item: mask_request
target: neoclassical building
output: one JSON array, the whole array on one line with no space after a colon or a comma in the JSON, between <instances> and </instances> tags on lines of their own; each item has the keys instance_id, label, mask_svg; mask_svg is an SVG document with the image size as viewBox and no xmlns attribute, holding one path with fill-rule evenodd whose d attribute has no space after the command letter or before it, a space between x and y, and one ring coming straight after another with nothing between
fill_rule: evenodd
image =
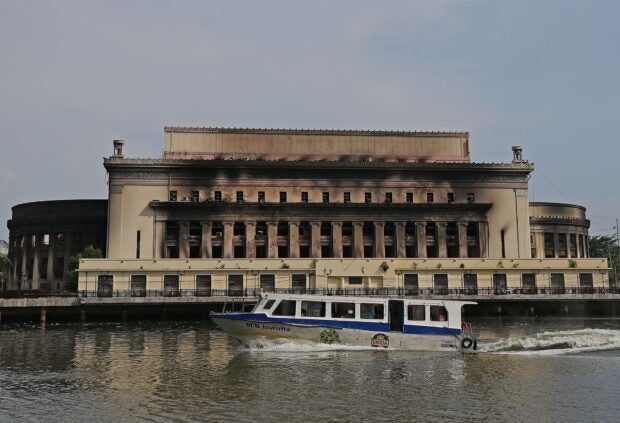
<instances>
[{"instance_id":1,"label":"neoclassical building","mask_svg":"<svg viewBox=\"0 0 620 423\"><path fill-rule=\"evenodd\" d=\"M106 260L85 260L81 263L79 290L211 289L272 288L424 287L563 286L599 286L607 283L606 260L588 258L588 223L583 206L528 202L528 178L535 166L523 158L521 147L513 146L509 161L500 163L472 163L467 132L355 131L168 127L164 131L164 151L161 158L126 158L124 141L114 141L114 153L103 161L109 177L105 233ZM32 229L16 231L10 222L12 256L23 255L23 240L31 237ZM30 278L28 257L14 273L23 288Z\"/></svg>"}]
</instances>

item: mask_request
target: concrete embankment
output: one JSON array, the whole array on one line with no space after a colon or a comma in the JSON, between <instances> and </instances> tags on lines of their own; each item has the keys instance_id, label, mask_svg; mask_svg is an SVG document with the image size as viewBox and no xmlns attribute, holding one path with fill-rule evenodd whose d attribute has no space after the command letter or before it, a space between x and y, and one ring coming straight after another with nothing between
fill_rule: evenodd
<instances>
[{"instance_id":1,"label":"concrete embankment","mask_svg":"<svg viewBox=\"0 0 620 423\"><path fill-rule=\"evenodd\" d=\"M25 321L29 320L56 321L151 319L187 319L208 318L209 311L236 310L247 309L257 301L256 297L56 297L36 298L0 299L0 321ZM490 298L486 296L449 296L451 300L477 301L478 305L469 305L464 308L464 316L523 317L542 317L549 316L582 317L620 317L620 295L609 295L510 295Z\"/></svg>"}]
</instances>

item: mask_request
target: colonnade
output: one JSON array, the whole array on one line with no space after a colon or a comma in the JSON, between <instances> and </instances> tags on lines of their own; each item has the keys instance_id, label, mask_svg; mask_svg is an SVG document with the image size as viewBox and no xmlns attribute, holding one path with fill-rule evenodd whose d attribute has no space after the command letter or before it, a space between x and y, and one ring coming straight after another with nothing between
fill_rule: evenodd
<instances>
[{"instance_id":1,"label":"colonnade","mask_svg":"<svg viewBox=\"0 0 620 423\"><path fill-rule=\"evenodd\" d=\"M560 232L556 231L550 232L541 232L537 231L532 233L532 242L533 258L589 258L589 248L588 235L576 232Z\"/></svg>"}]
</instances>

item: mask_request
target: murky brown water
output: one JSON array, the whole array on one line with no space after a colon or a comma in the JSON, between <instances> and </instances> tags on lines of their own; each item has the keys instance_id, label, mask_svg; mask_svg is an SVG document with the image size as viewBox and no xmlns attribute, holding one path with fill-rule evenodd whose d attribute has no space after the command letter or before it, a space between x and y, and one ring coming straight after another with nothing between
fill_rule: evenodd
<instances>
[{"instance_id":1,"label":"murky brown water","mask_svg":"<svg viewBox=\"0 0 620 423\"><path fill-rule=\"evenodd\" d=\"M620 320L586 320L499 321L491 320L475 322L485 340L481 353L476 355L417 353L390 351L328 350L323 346L268 345L262 350L246 350L207 322L173 323L133 322L125 324L78 324L48 325L45 330L29 325L0 325L0 421L89 421L112 422L157 421L283 421L485 421L538 422L578 421L590 422L618 421L620 413Z\"/></svg>"}]
</instances>

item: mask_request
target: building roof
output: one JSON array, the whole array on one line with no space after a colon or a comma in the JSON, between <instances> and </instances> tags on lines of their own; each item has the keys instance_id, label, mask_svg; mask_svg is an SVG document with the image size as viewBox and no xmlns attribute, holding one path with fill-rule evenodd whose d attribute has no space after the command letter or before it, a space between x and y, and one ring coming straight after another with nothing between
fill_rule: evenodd
<instances>
[{"instance_id":1,"label":"building roof","mask_svg":"<svg viewBox=\"0 0 620 423\"><path fill-rule=\"evenodd\" d=\"M469 137L469 132L463 131L408 131L386 130L368 130L350 129L346 130L338 129L307 129L273 128L242 128L220 127L188 127L166 126L163 132L172 133L206 133L229 134L266 134L289 135L320 135L375 136L424 137L422 136L435 137L439 136L446 137Z\"/></svg>"}]
</instances>

